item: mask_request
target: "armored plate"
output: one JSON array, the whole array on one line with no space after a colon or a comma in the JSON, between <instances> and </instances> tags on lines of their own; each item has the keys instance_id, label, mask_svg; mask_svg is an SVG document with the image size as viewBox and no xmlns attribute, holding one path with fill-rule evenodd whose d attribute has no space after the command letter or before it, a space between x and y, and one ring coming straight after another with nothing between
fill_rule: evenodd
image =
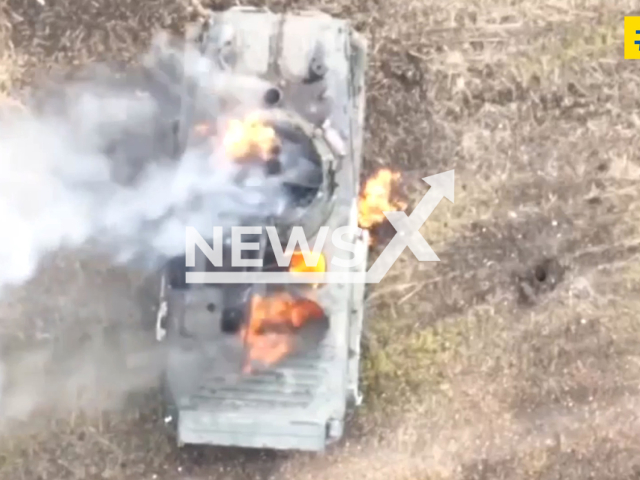
<instances>
[{"instance_id":1,"label":"armored plate","mask_svg":"<svg viewBox=\"0 0 640 480\"><path fill-rule=\"evenodd\" d=\"M192 286L187 289L172 288L170 279L164 279L161 295L161 309L158 319L158 337L169 344L165 385L169 407L166 421L176 427L179 444L208 444L226 446L319 451L342 436L344 417L349 403L359 403L358 382L359 347L363 312L363 285L330 284L318 288L319 302L329 317L329 328L321 343L285 360L273 368L248 376L237 375L243 346L238 336L222 334L225 312L246 300L241 286L232 293L214 286ZM349 226L351 233L348 240L366 256L369 238L357 226L357 204L363 132L366 45L348 23L317 12L279 15L260 9L238 7L212 16L200 36L202 50L225 70L261 80L265 94L258 99L285 111L293 111L317 129L331 147L336 160L334 205L327 223L330 228ZM326 258L346 253L332 251L327 241Z\"/></svg>"}]
</instances>

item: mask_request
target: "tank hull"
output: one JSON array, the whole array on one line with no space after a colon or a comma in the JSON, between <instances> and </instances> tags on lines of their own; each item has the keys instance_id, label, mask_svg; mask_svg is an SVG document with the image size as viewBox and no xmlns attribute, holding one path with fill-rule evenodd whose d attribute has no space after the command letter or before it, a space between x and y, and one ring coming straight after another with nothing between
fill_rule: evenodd
<instances>
[{"instance_id":1,"label":"tank hull","mask_svg":"<svg viewBox=\"0 0 640 480\"><path fill-rule=\"evenodd\" d=\"M317 300L327 315L329 329L318 344L287 358L271 368L248 376L237 374L244 347L238 335L221 335L221 328L230 309L245 306L253 286L207 285L181 285L172 280L171 271L165 271L162 277L156 335L167 347L164 389L167 408L165 420L175 434L178 443L290 450L319 451L342 437L348 405L359 404L358 376L365 286L351 283L322 285L316 290ZM256 105L277 98L277 108L285 112L293 112L316 137L325 153L324 174L332 177L322 186L319 212L310 219L292 217L282 228L281 236L286 237L288 225L303 223L311 245L319 227L348 228L348 240L365 259L368 252L368 235L358 228L357 204L362 153L366 60L366 44L348 23L317 12L305 12L281 15L258 9L240 7L212 15L210 22L195 33L205 54L233 74L256 79L264 86L265 96L255 96ZM329 261L340 254L327 245L323 252ZM363 272L332 266L328 269L358 274ZM183 143L188 143L188 127L181 131Z\"/></svg>"}]
</instances>

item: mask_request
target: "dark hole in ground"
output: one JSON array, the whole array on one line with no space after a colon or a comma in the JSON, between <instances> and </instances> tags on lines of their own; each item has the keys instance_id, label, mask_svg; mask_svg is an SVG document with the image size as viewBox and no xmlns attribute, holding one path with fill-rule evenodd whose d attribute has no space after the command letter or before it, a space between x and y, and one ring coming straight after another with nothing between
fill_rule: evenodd
<instances>
[{"instance_id":1,"label":"dark hole in ground","mask_svg":"<svg viewBox=\"0 0 640 480\"><path fill-rule=\"evenodd\" d=\"M544 265L538 265L535 269L535 274L534 272L535 277L538 282L544 282L547 278L547 271Z\"/></svg>"},{"instance_id":2,"label":"dark hole in ground","mask_svg":"<svg viewBox=\"0 0 640 480\"><path fill-rule=\"evenodd\" d=\"M521 304L530 305L537 303L543 295L554 290L564 277L565 268L556 258L546 258L538 262L528 269L522 274L517 275L517 282L519 294L519 300Z\"/></svg>"}]
</instances>

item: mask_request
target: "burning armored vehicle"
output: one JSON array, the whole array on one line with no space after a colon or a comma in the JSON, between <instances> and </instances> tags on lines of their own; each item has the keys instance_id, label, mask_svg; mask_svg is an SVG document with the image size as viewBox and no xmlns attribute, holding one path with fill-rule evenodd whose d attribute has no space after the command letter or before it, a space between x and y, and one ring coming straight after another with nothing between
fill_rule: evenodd
<instances>
[{"instance_id":1,"label":"burning armored vehicle","mask_svg":"<svg viewBox=\"0 0 640 480\"><path fill-rule=\"evenodd\" d=\"M364 284L352 283L303 284L241 283L187 283L188 272L283 271L264 228L253 236L258 248L248 252L259 266L241 267L227 265L231 252L228 235L224 238L223 265L213 263L204 251L195 251L195 262L187 268L186 257L173 257L161 274L155 334L165 348L164 390L167 407L165 421L177 435L178 444L203 444L239 447L319 451L342 437L346 411L361 400L358 377L364 302ZM328 240L314 265L308 265L300 251L293 252L286 272L339 271L346 275L364 273L369 246L368 232L358 226L359 181L363 132L366 44L347 22L319 13L277 14L254 8L235 8L213 15L195 35L201 52L223 70L254 79L260 93L259 108L243 112L241 99L228 98L227 108L236 112L221 131L210 133L211 125L197 115L197 101L181 106L187 113L177 132L185 145L203 141L214 142L242 167L234 181L249 186L254 174L274 178L287 194L278 199L278 211L243 218L243 225L272 227L285 246L294 227L301 227L312 246L322 227L347 229L341 253ZM332 259L345 253L346 249L366 260L355 269L338 267Z\"/></svg>"}]
</instances>

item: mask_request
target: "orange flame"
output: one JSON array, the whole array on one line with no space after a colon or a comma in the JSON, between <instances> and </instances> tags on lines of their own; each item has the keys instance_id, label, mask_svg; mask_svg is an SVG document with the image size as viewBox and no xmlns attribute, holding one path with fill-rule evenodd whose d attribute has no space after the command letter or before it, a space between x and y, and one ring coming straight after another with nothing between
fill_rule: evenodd
<instances>
[{"instance_id":1,"label":"orange flame","mask_svg":"<svg viewBox=\"0 0 640 480\"><path fill-rule=\"evenodd\" d=\"M318 260L315 266L306 264L303 253L299 251L295 251L292 255L289 268L289 271L293 273L322 273L326 271L326 260L323 254L318 254ZM316 258L313 252L310 252L313 260Z\"/></svg>"},{"instance_id":2,"label":"orange flame","mask_svg":"<svg viewBox=\"0 0 640 480\"><path fill-rule=\"evenodd\" d=\"M316 265L307 265L303 253L300 251L295 251L292 256L289 267L289 271L294 274L297 273L322 273L326 272L326 258L322 253L318 254ZM315 258L315 254L311 252L311 263ZM311 284L311 288L317 288L319 284Z\"/></svg>"},{"instance_id":3,"label":"orange flame","mask_svg":"<svg viewBox=\"0 0 640 480\"><path fill-rule=\"evenodd\" d=\"M359 224L361 228L370 228L384 221L386 217L383 212L402 210L406 208L406 204L392 199L391 196L393 185L400 179L400 173L394 172L388 169L382 169L376 173L376 175L368 180L359 199Z\"/></svg>"},{"instance_id":4,"label":"orange flame","mask_svg":"<svg viewBox=\"0 0 640 480\"><path fill-rule=\"evenodd\" d=\"M234 159L244 159L252 156L256 156L266 160L270 159L279 145L278 139L274 129L264 124L257 113L248 116L243 120L234 119L229 122L224 136L223 143L226 152L228 156Z\"/></svg>"},{"instance_id":5,"label":"orange flame","mask_svg":"<svg viewBox=\"0 0 640 480\"><path fill-rule=\"evenodd\" d=\"M281 293L270 297L253 296L251 304L251 314L248 326L241 329L240 333L244 339L247 347L247 362L244 367L244 373L251 373L253 363L259 363L263 365L272 365L278 362L294 349L294 343L295 339L292 333L309 321L322 319L324 315L322 308L312 300L301 298L295 298L286 293Z\"/></svg>"}]
</instances>

